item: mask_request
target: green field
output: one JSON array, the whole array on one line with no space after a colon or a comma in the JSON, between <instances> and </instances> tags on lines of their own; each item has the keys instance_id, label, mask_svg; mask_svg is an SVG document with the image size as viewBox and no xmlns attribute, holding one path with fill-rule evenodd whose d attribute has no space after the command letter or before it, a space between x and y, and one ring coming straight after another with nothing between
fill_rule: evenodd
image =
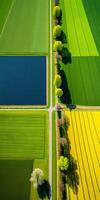
<instances>
[{"instance_id":1,"label":"green field","mask_svg":"<svg viewBox=\"0 0 100 200\"><path fill-rule=\"evenodd\" d=\"M20 110L8 110L4 111L0 111L0 177L2 177L2 181L0 181L0 199L5 200L5 196L9 200L17 199L22 200L28 200L33 198L37 200L37 194L31 187L29 180L31 172L35 167L40 167L44 171L46 180L48 177L48 112L44 111L42 112L38 111ZM6 195L4 192L6 186ZM9 184L9 182L10 178L11 180ZM27 192L23 192L24 190ZM7 177L7 182L6 180ZM14 188L13 190L11 189ZM10 193L12 192L13 194ZM31 195L32 192L32 197ZM21 190L22 187L22 191Z\"/></svg>"},{"instance_id":2,"label":"green field","mask_svg":"<svg viewBox=\"0 0 100 200\"><path fill-rule=\"evenodd\" d=\"M44 123L46 123L46 117L44 114L44 113L39 114L38 112L36 113L31 112L33 111L5 111L0 111L0 158L10 158L8 159L14 158L29 159L40 158L44 158L45 135L45 129L46 129L45 125L48 126Z\"/></svg>"},{"instance_id":3,"label":"green field","mask_svg":"<svg viewBox=\"0 0 100 200\"><path fill-rule=\"evenodd\" d=\"M74 57L72 58L72 62L71 66L70 63L68 66L62 65L62 69L64 70L68 82L68 86L71 94L72 102L72 103L80 105L91 105L95 106L96 105L100 105L100 67L100 58L98 57Z\"/></svg>"},{"instance_id":4,"label":"green field","mask_svg":"<svg viewBox=\"0 0 100 200\"><path fill-rule=\"evenodd\" d=\"M8 12L12 3L12 0L7 0L9 1L5 0L3 1L1 0L0 3L0 35L1 35L4 24L7 17Z\"/></svg>"},{"instance_id":5,"label":"green field","mask_svg":"<svg viewBox=\"0 0 100 200\"><path fill-rule=\"evenodd\" d=\"M52 199L57 199L57 157L56 146L57 148L56 139L56 133L55 135L56 131L56 112L53 112L52 115L52 119L53 127L52 131L53 133L52 148L52 159L53 157L52 162L52 170L53 168L52 175L52 186L53 184L52 191Z\"/></svg>"},{"instance_id":6,"label":"green field","mask_svg":"<svg viewBox=\"0 0 100 200\"><path fill-rule=\"evenodd\" d=\"M84 8L82 1L83 0L64 0L65 9L65 13L66 21L68 32L68 38L70 49L71 52L73 56L97 56L99 55L96 47L94 39L92 35L92 34Z\"/></svg>"},{"instance_id":7,"label":"green field","mask_svg":"<svg viewBox=\"0 0 100 200\"><path fill-rule=\"evenodd\" d=\"M17 160L0 160L0 199L5 200L5 199L12 200L30 200L30 184L29 180L31 172L32 172L33 162L32 160L25 160L21 161Z\"/></svg>"},{"instance_id":8,"label":"green field","mask_svg":"<svg viewBox=\"0 0 100 200\"><path fill-rule=\"evenodd\" d=\"M68 84L72 100L72 103L76 104L85 105L89 105L96 106L100 104L100 94L99 90L100 86L100 58L99 54L100 46L100 41L99 37L100 29L99 24L100 18L100 14L99 9L97 9L98 5L100 8L100 2L96 1L97 2L90 0L88 4L87 1L84 2L85 6L85 8L81 0L77 0L79 1L74 0L72 1L66 0L63 2L61 2L61 6L63 13L63 22L62 27L66 34L67 34L68 40L68 46L72 54L72 62L71 64L66 66L62 65L62 69L64 70ZM91 5L90 7L89 9L89 5ZM97 18L97 23L96 21Z\"/></svg>"},{"instance_id":9,"label":"green field","mask_svg":"<svg viewBox=\"0 0 100 200\"><path fill-rule=\"evenodd\" d=\"M89 22L90 28L91 28L93 37L94 37L95 43L99 53L100 55L100 1L96 0L95 1L93 0L83 0L83 3L87 17Z\"/></svg>"},{"instance_id":10,"label":"green field","mask_svg":"<svg viewBox=\"0 0 100 200\"><path fill-rule=\"evenodd\" d=\"M48 35L49 35L48 31L49 23L49 0L44 0L41 4L41 0L33 1L35 0L26 1L28 0L19 1L21 0L6 0L2 1L0 0L0 52L1 54L6 53L16 53L20 54L27 53L48 53L48 43L49 39Z\"/></svg>"}]
</instances>

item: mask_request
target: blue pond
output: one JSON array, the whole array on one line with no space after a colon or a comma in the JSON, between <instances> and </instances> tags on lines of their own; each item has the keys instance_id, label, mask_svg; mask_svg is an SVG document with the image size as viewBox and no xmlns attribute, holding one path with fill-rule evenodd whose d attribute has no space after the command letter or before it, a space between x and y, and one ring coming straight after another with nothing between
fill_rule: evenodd
<instances>
[{"instance_id":1,"label":"blue pond","mask_svg":"<svg viewBox=\"0 0 100 200\"><path fill-rule=\"evenodd\" d=\"M44 56L0 56L0 105L46 105L46 57Z\"/></svg>"}]
</instances>

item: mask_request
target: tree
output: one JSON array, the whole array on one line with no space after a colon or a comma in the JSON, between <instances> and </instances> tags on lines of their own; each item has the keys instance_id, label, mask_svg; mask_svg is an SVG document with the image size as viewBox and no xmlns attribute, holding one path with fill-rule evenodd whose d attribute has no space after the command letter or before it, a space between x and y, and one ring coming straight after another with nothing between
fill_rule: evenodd
<instances>
[{"instance_id":1,"label":"tree","mask_svg":"<svg viewBox=\"0 0 100 200\"><path fill-rule=\"evenodd\" d=\"M57 63L61 61L62 61L62 55L61 55L57 52L55 52L55 58L57 62ZM60 65L59 64L59 66L60 66Z\"/></svg>"},{"instance_id":2,"label":"tree","mask_svg":"<svg viewBox=\"0 0 100 200\"><path fill-rule=\"evenodd\" d=\"M63 46L62 42L60 41L55 41L53 47L54 52L55 51L62 52Z\"/></svg>"},{"instance_id":3,"label":"tree","mask_svg":"<svg viewBox=\"0 0 100 200\"><path fill-rule=\"evenodd\" d=\"M68 156L68 147L66 138L62 137L61 137L59 141L60 145L60 155L65 156L65 157Z\"/></svg>"},{"instance_id":4,"label":"tree","mask_svg":"<svg viewBox=\"0 0 100 200\"><path fill-rule=\"evenodd\" d=\"M55 27L54 25L53 32L53 36L56 40L57 37L60 37L61 33L62 29L61 31L61 26L60 25L56 25Z\"/></svg>"},{"instance_id":5,"label":"tree","mask_svg":"<svg viewBox=\"0 0 100 200\"><path fill-rule=\"evenodd\" d=\"M72 62L71 54L68 49L69 48L63 47L62 52L61 50L62 62L65 64L67 64Z\"/></svg>"},{"instance_id":6,"label":"tree","mask_svg":"<svg viewBox=\"0 0 100 200\"><path fill-rule=\"evenodd\" d=\"M55 77L54 84L58 89L60 87L62 82L61 77L61 76L57 74Z\"/></svg>"},{"instance_id":7,"label":"tree","mask_svg":"<svg viewBox=\"0 0 100 200\"><path fill-rule=\"evenodd\" d=\"M58 161L58 166L61 171L67 171L69 166L69 162L67 157L61 156L60 157Z\"/></svg>"},{"instance_id":8,"label":"tree","mask_svg":"<svg viewBox=\"0 0 100 200\"><path fill-rule=\"evenodd\" d=\"M62 110L62 108L61 104L57 103L55 106L55 107L57 111Z\"/></svg>"},{"instance_id":9,"label":"tree","mask_svg":"<svg viewBox=\"0 0 100 200\"><path fill-rule=\"evenodd\" d=\"M38 168L35 168L32 173L31 176L30 180L33 185L33 187L37 188L39 186L37 185L41 185L43 182L43 180L44 174L42 170Z\"/></svg>"},{"instance_id":10,"label":"tree","mask_svg":"<svg viewBox=\"0 0 100 200\"><path fill-rule=\"evenodd\" d=\"M63 92L61 88L57 88L56 91L56 95L59 99L63 94Z\"/></svg>"},{"instance_id":11,"label":"tree","mask_svg":"<svg viewBox=\"0 0 100 200\"><path fill-rule=\"evenodd\" d=\"M57 5L59 4L59 0L54 0L54 4Z\"/></svg>"},{"instance_id":12,"label":"tree","mask_svg":"<svg viewBox=\"0 0 100 200\"><path fill-rule=\"evenodd\" d=\"M65 146L67 145L67 142L66 138L62 137L60 137L60 142L59 140L60 144L60 145Z\"/></svg>"},{"instance_id":13,"label":"tree","mask_svg":"<svg viewBox=\"0 0 100 200\"><path fill-rule=\"evenodd\" d=\"M54 6L53 11L53 16L56 20L57 17L60 17L61 11L60 7L58 6Z\"/></svg>"}]
</instances>

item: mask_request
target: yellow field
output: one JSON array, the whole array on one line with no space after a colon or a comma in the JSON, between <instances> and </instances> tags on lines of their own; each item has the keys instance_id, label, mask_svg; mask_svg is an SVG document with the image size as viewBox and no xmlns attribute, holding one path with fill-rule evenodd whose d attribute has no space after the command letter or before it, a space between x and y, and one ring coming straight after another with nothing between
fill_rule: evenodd
<instances>
[{"instance_id":1,"label":"yellow field","mask_svg":"<svg viewBox=\"0 0 100 200\"><path fill-rule=\"evenodd\" d=\"M77 161L78 168L79 180L78 194L76 195L73 193L71 189L69 189L69 199L72 200L100 200L100 112L98 111L65 111L65 114L69 117L70 123L70 125L68 133L71 144L71 153Z\"/></svg>"}]
</instances>

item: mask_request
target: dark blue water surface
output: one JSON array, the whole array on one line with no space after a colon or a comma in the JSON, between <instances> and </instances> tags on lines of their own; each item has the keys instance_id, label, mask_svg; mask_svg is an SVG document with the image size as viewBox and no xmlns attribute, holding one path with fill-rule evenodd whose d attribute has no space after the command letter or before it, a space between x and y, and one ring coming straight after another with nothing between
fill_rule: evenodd
<instances>
[{"instance_id":1,"label":"dark blue water surface","mask_svg":"<svg viewBox=\"0 0 100 200\"><path fill-rule=\"evenodd\" d=\"M46 105L46 57L44 56L0 56L0 105Z\"/></svg>"}]
</instances>

